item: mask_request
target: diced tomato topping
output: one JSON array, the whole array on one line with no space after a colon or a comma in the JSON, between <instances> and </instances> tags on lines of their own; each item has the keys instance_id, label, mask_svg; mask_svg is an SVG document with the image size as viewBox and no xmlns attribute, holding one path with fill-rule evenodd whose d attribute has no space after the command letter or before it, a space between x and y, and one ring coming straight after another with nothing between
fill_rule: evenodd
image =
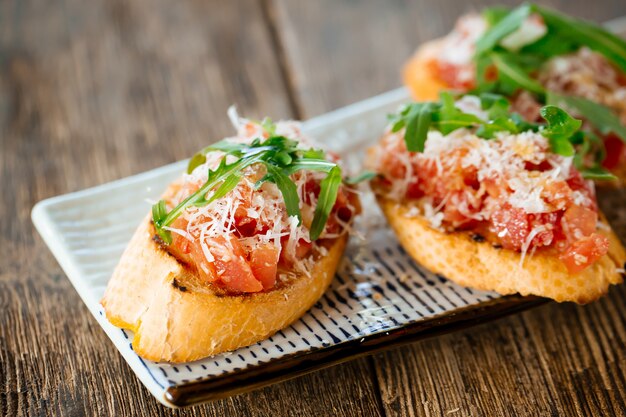
<instances>
[{"instance_id":1,"label":"diced tomato topping","mask_svg":"<svg viewBox=\"0 0 626 417\"><path fill-rule=\"evenodd\" d=\"M306 257L311 251L313 247L313 243L307 241L303 239L300 239L297 244L295 250L295 259L286 255L282 252L279 260L279 265L286 268L290 268L294 263L298 259L302 259ZM288 238L286 236L281 239L283 246L287 244Z\"/></svg>"},{"instance_id":2,"label":"diced tomato topping","mask_svg":"<svg viewBox=\"0 0 626 417\"><path fill-rule=\"evenodd\" d=\"M446 203L443 208L444 220L450 223L454 228L461 229L468 229L476 226L477 222L471 215L476 212L478 208L475 204L480 204L480 200L476 200L471 192L467 190L463 191L453 191L448 194L447 200L450 204Z\"/></svg>"},{"instance_id":3,"label":"diced tomato topping","mask_svg":"<svg viewBox=\"0 0 626 417\"><path fill-rule=\"evenodd\" d=\"M468 71L467 65L463 66L460 66L445 62L437 61L437 72L438 78L450 87L450 88L463 91L468 91L474 88L475 83L472 77L466 80L460 80L459 74L463 71ZM473 68L468 70L473 71Z\"/></svg>"},{"instance_id":4,"label":"diced tomato topping","mask_svg":"<svg viewBox=\"0 0 626 417\"><path fill-rule=\"evenodd\" d=\"M234 215L235 223L235 228L239 233L241 237L249 237L254 235L256 231L257 227L257 220L248 216L247 208L243 206L239 206L236 210Z\"/></svg>"},{"instance_id":5,"label":"diced tomato topping","mask_svg":"<svg viewBox=\"0 0 626 417\"><path fill-rule=\"evenodd\" d=\"M568 185L566 181L555 181L546 184L541 195L544 200L555 208L560 210L571 204L573 196L573 192L572 188Z\"/></svg>"},{"instance_id":6,"label":"diced tomato topping","mask_svg":"<svg viewBox=\"0 0 626 417\"><path fill-rule=\"evenodd\" d=\"M498 78L498 71L496 66L492 64L485 68L485 70L484 77L486 81L492 82L497 80Z\"/></svg>"},{"instance_id":7,"label":"diced tomato topping","mask_svg":"<svg viewBox=\"0 0 626 417\"><path fill-rule=\"evenodd\" d=\"M540 248L554 248L564 261L569 270L574 272L584 268L605 254L608 248L605 237L596 233L598 217L594 188L574 167L564 179L548 179L541 184L539 199L528 204L540 204L540 210L546 211L533 212L512 204L510 198L514 191L506 181L496 175L478 181L478 169L473 165L463 163L469 153L468 148L454 148L441 151L437 158L413 157L406 158L407 151L403 141L383 142L384 152L380 157L379 167L385 181L379 183L384 186L392 185L394 180L407 181L404 177L409 171L414 173L409 179L404 198L411 199L429 198L429 202L443 214L443 227L448 230L475 230L481 233L487 233L490 241L510 250L525 252ZM549 160L533 160L524 162L524 168L531 176L555 169ZM411 165L407 170L407 160Z\"/></svg>"},{"instance_id":8,"label":"diced tomato topping","mask_svg":"<svg viewBox=\"0 0 626 417\"><path fill-rule=\"evenodd\" d=\"M310 242L305 241L304 239L300 239L296 247L296 256L299 260L305 257L311 252L313 244Z\"/></svg>"},{"instance_id":9,"label":"diced tomato topping","mask_svg":"<svg viewBox=\"0 0 626 417\"><path fill-rule=\"evenodd\" d=\"M576 273L581 271L602 257L608 250L609 246L609 242L607 237L595 233L575 242L563 253L560 256L561 261L563 262L570 273Z\"/></svg>"},{"instance_id":10,"label":"diced tomato topping","mask_svg":"<svg viewBox=\"0 0 626 417\"><path fill-rule=\"evenodd\" d=\"M408 185L407 191L406 194L407 198L412 199L418 199L424 196L425 194L419 181L415 180L412 180Z\"/></svg>"},{"instance_id":11,"label":"diced tomato topping","mask_svg":"<svg viewBox=\"0 0 626 417\"><path fill-rule=\"evenodd\" d=\"M565 237L570 242L575 242L584 237L589 236L595 232L597 225L598 216L596 212L590 209L572 204L564 213L561 222Z\"/></svg>"},{"instance_id":12,"label":"diced tomato topping","mask_svg":"<svg viewBox=\"0 0 626 417\"><path fill-rule=\"evenodd\" d=\"M519 208L513 207L509 204L505 203L493 212L492 219L492 225L501 243L504 248L519 251L533 247L548 246L553 242L554 238L553 226L558 220L559 215L556 213L548 213L530 214L525 212ZM535 232L530 242L528 240L534 230Z\"/></svg>"},{"instance_id":13,"label":"diced tomato topping","mask_svg":"<svg viewBox=\"0 0 626 417\"><path fill-rule=\"evenodd\" d=\"M605 168L611 170L616 168L622 163L626 161L626 147L623 141L619 137L614 134L608 134L604 139L604 144L606 151L606 156L602 164Z\"/></svg>"},{"instance_id":14,"label":"diced tomato topping","mask_svg":"<svg viewBox=\"0 0 626 417\"><path fill-rule=\"evenodd\" d=\"M540 109L544 106L529 92L525 90L517 93L512 97L511 104L511 110L521 115L526 120L530 122L537 122L542 120L540 113Z\"/></svg>"},{"instance_id":15,"label":"diced tomato topping","mask_svg":"<svg viewBox=\"0 0 626 417\"><path fill-rule=\"evenodd\" d=\"M254 277L261 282L263 289L270 289L275 285L277 273L277 268L279 256L279 250L273 245L267 244L254 250L250 256L250 264Z\"/></svg>"},{"instance_id":16,"label":"diced tomato topping","mask_svg":"<svg viewBox=\"0 0 626 417\"><path fill-rule=\"evenodd\" d=\"M216 237L215 242L219 244L218 248L211 246L211 253L215 259L214 262L219 284L229 291L234 292L241 292L245 293L258 292L262 290L263 286L259 280L255 277L250 264L246 260L245 253L237 238L232 238L227 242L223 237Z\"/></svg>"},{"instance_id":17,"label":"diced tomato topping","mask_svg":"<svg viewBox=\"0 0 626 417\"><path fill-rule=\"evenodd\" d=\"M202 242L198 236L185 235L188 223L183 216L179 217L171 227L181 232L172 232L172 241L167 250L178 259L193 268L200 277L231 293L251 293L272 289L276 283L278 267L290 268L297 261L310 255L314 244L301 239L296 244L295 255L287 259L284 251L272 244L266 244L250 250L242 245L240 239L250 238L258 234L265 234L269 229L268 225L260 224L258 219L249 216L250 201L238 201L230 231L223 236L214 237ZM341 232L345 224L361 211L360 203L357 194L340 186L336 200L326 224L325 233L333 234ZM320 192L320 182L312 179L304 185L305 192L303 198L305 204L312 205ZM191 193L195 191L194 185L182 190ZM285 235L281 240L283 245L287 244L289 237ZM213 259L209 261L206 256ZM247 126L251 129L255 126Z\"/></svg>"}]
</instances>

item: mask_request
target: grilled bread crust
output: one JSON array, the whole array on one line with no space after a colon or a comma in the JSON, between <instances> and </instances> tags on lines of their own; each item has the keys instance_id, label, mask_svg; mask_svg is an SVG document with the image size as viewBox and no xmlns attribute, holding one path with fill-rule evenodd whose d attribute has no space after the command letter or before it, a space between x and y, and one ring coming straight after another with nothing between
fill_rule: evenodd
<instances>
[{"instance_id":1,"label":"grilled bread crust","mask_svg":"<svg viewBox=\"0 0 626 417\"><path fill-rule=\"evenodd\" d=\"M192 361L232 350L255 343L268 337L301 317L321 296L333 279L347 241L346 235L334 240L327 248L327 253L318 255L309 275L298 276L268 292L239 295L226 295L213 289L192 271L163 249L153 239L154 229L147 217L136 231L113 274L101 303L110 322L116 326L130 330L134 333L133 348L140 356L149 360L176 363Z\"/></svg>"},{"instance_id":2,"label":"grilled bread crust","mask_svg":"<svg viewBox=\"0 0 626 417\"><path fill-rule=\"evenodd\" d=\"M525 295L535 295L550 298L559 302L570 301L583 304L596 300L607 293L609 285L621 283L623 279L622 273L626 259L626 253L619 240L604 220L607 230L598 231L609 239L610 244L608 253L586 269L576 274L570 274L558 257L539 251L532 255L529 253L521 263L521 253L514 251L495 247L490 243L481 239L477 239L467 232L446 233L432 228L424 217L409 216L407 205L378 196L378 202L387 219L407 253L418 262L435 273L440 274L460 285L478 289L495 291L503 295L518 293Z\"/></svg>"}]
</instances>

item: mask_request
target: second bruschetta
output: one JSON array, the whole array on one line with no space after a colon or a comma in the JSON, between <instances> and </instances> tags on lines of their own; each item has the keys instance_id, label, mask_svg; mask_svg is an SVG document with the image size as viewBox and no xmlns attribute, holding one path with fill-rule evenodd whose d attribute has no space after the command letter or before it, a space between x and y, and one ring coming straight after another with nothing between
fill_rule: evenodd
<instances>
[{"instance_id":1,"label":"second bruschetta","mask_svg":"<svg viewBox=\"0 0 626 417\"><path fill-rule=\"evenodd\" d=\"M392 123L378 146L370 150L368 165L380 175L371 182L381 208L405 249L416 260L430 269L462 285L507 294L517 293L538 295L560 301L589 302L606 293L609 285L622 282L626 252L598 210L593 183L584 177L599 173L597 169L589 170L580 154L576 154L574 144L584 140L585 132L578 131L582 123L555 106L544 107L541 112L547 124L530 123L508 112L508 101L490 94L482 97L467 96L455 101L450 94L442 94L442 102L417 103L409 105L392 118Z\"/></svg>"}]
</instances>

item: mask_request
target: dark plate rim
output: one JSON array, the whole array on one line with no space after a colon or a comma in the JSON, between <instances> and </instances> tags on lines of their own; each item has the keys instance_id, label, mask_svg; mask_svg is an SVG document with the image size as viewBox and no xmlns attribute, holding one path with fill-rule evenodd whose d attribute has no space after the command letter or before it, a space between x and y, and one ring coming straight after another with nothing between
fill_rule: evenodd
<instances>
[{"instance_id":1,"label":"dark plate rim","mask_svg":"<svg viewBox=\"0 0 626 417\"><path fill-rule=\"evenodd\" d=\"M168 387L165 391L163 400L175 407L183 407L201 403L214 401L290 379L344 362L436 336L464 329L494 320L547 303L548 299L537 297L526 297L518 295L509 295L450 311L433 317L337 344L296 353L274 360L208 379Z\"/></svg>"}]
</instances>

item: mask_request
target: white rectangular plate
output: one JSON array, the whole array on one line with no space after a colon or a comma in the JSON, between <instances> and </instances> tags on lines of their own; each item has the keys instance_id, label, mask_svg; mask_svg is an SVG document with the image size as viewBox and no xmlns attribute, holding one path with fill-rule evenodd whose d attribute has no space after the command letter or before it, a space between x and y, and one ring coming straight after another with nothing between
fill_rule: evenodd
<instances>
[{"instance_id":1,"label":"white rectangular plate","mask_svg":"<svg viewBox=\"0 0 626 417\"><path fill-rule=\"evenodd\" d=\"M496 301L502 298L495 294L475 291L458 286L429 272L413 262L404 252L388 228L371 195L363 195L364 213L357 227L362 237L353 237L333 284L319 302L300 320L267 340L231 353L177 366L143 360L131 348L132 333L115 327L108 322L99 303L109 278L134 230L151 207L148 201L158 199L162 190L184 170L186 162L182 161L158 169L82 191L45 200L35 205L32 215L36 227L87 306L140 379L157 399L167 406L182 406L221 397L296 375L352 357L418 337L427 330L445 331L461 319L477 320L476 309L482 319L526 306L526 302ZM386 125L386 116L409 98L405 89L399 89L307 121L303 124L306 132L340 154L349 167L359 165L365 148L376 141ZM471 316L459 315L459 311L472 311Z\"/></svg>"}]
</instances>

